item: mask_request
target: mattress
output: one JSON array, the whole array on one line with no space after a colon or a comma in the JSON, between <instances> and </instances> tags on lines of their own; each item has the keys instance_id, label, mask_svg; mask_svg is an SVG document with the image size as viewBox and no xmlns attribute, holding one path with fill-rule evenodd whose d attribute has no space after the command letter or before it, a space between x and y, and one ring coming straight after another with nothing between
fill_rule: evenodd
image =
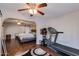
<instances>
[{"instance_id":1,"label":"mattress","mask_svg":"<svg viewBox=\"0 0 79 59\"><path fill-rule=\"evenodd\" d=\"M20 42L26 42L30 41L35 40L35 35L34 35L31 33L22 33L18 34L18 35Z\"/></svg>"},{"instance_id":2,"label":"mattress","mask_svg":"<svg viewBox=\"0 0 79 59\"><path fill-rule=\"evenodd\" d=\"M17 35L20 37L20 41L21 40L25 38L34 38L34 35L29 33L24 33Z\"/></svg>"}]
</instances>

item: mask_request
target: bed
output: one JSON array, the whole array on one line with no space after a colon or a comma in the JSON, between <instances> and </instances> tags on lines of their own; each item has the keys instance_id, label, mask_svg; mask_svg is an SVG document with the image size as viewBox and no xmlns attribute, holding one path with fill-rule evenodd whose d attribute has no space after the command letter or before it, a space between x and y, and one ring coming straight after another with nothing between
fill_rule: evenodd
<instances>
[{"instance_id":1,"label":"bed","mask_svg":"<svg viewBox=\"0 0 79 59\"><path fill-rule=\"evenodd\" d=\"M18 33L20 34L16 35L16 39L17 37L21 43L26 42L32 41L36 40L36 35L35 35L32 33Z\"/></svg>"}]
</instances>

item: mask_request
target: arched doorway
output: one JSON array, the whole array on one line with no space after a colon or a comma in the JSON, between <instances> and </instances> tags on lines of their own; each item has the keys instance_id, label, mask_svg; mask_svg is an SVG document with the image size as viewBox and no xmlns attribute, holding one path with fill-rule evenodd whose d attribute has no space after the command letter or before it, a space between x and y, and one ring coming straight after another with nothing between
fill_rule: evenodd
<instances>
[{"instance_id":1,"label":"arched doorway","mask_svg":"<svg viewBox=\"0 0 79 59\"><path fill-rule=\"evenodd\" d=\"M7 45L6 45L8 48L7 49L8 49L8 52L7 53L9 53L9 56L11 54L14 55L16 52L19 52L19 51L24 51L23 49L25 49L26 46L25 45L27 45L27 42L32 42L32 41L35 41L35 44L36 44L36 23L32 21L22 20L21 19L15 19L15 18L7 18L3 23L2 26L3 26L3 37L4 37L4 39L7 42ZM13 49L14 48L14 50L13 50L14 52L12 54L11 49ZM21 42L22 44L20 44ZM15 48L17 48L15 49ZM12 44L11 44L12 43ZM9 45L9 46L8 45ZM25 47L24 46L25 46Z\"/></svg>"}]
</instances>

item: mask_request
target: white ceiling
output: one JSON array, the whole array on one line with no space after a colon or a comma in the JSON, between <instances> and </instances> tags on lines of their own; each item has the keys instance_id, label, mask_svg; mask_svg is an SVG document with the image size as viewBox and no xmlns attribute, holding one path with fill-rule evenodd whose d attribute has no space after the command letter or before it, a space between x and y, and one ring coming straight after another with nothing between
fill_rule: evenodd
<instances>
[{"instance_id":1,"label":"white ceiling","mask_svg":"<svg viewBox=\"0 0 79 59\"><path fill-rule=\"evenodd\" d=\"M3 24L3 25L7 26L5 25L9 25L13 24L17 25L18 22L22 22L21 23L21 25L24 26L25 24L28 25L32 26L36 26L35 22L29 21L25 21L18 19L13 18L9 18L5 20ZM19 20L20 21L18 21L18 20Z\"/></svg>"},{"instance_id":2,"label":"white ceiling","mask_svg":"<svg viewBox=\"0 0 79 59\"><path fill-rule=\"evenodd\" d=\"M48 3L47 7L41 9L39 9L45 13L45 15L43 16L39 15L41 14L35 15L31 18L40 19L51 19L63 16L63 15L74 12L79 11L79 3ZM3 8L4 8L11 11L16 11L20 8L26 7L25 6L25 4L21 3L8 3L10 4L6 3L0 3L0 9ZM24 12L20 12L21 14L27 17L29 16L29 13L26 11L22 11Z\"/></svg>"}]
</instances>

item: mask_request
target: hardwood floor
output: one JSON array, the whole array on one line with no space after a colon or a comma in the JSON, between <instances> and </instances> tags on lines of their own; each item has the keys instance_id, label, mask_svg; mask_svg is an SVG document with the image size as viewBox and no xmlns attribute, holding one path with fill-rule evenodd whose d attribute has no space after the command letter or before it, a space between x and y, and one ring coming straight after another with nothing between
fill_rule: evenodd
<instances>
[{"instance_id":1,"label":"hardwood floor","mask_svg":"<svg viewBox=\"0 0 79 59\"><path fill-rule=\"evenodd\" d=\"M23 52L27 50L35 47L39 47L46 51L50 54L54 56L59 56L59 54L54 51L53 51L50 49L49 48L38 45L36 45L35 41L33 42L21 43L17 40L15 39L11 39L11 41L6 41L6 44L8 56L13 56L17 53L19 52Z\"/></svg>"}]
</instances>

